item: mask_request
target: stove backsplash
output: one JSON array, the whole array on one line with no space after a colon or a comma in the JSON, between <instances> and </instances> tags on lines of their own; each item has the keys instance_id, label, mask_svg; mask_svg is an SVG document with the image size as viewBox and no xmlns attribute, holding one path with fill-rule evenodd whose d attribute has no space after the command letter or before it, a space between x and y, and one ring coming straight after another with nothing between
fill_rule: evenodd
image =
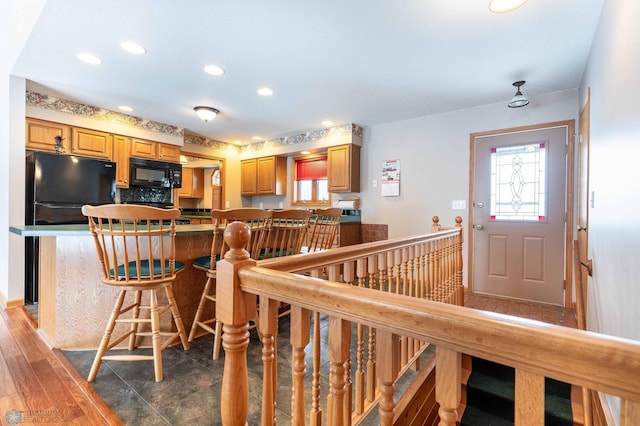
<instances>
[{"instance_id":1,"label":"stove backsplash","mask_svg":"<svg viewBox=\"0 0 640 426\"><path fill-rule=\"evenodd\" d=\"M172 204L172 194L171 188L141 187L136 186L134 187L120 189L120 203L155 203Z\"/></svg>"}]
</instances>

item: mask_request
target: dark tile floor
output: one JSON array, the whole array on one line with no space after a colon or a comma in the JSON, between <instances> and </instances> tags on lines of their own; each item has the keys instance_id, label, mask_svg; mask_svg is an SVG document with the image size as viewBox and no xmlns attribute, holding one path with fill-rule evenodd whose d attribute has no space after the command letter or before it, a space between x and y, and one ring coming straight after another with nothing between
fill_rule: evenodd
<instances>
[{"instance_id":1,"label":"dark tile floor","mask_svg":"<svg viewBox=\"0 0 640 426\"><path fill-rule=\"evenodd\" d=\"M152 361L129 362L103 361L96 380L92 385L95 390L122 420L127 425L220 425L220 392L224 362L224 350L218 360L212 360L213 339L210 334L194 340L189 351L183 351L181 344L163 350L163 381L158 383L154 381ZM289 322L287 317L280 320L278 342L278 374L277 407L283 407L276 412L277 424L291 424L290 410L291 400L291 375L290 371L291 347L289 343ZM253 329L248 352L250 407L248 425L260 425L262 383L262 345ZM95 354L95 350L85 351L67 351L63 353L83 376L87 377ZM322 400L326 400L329 371L327 348L327 320L323 316L321 320L322 352L321 376L324 384L321 390ZM376 410L362 425L380 424ZM397 385L398 393L406 386L415 373L409 370L404 382ZM307 346L307 366L312 366L311 349ZM423 356L423 363L431 356L434 348L429 348ZM311 368L307 367L307 383L311 382ZM149 354L151 349L141 349L139 353ZM307 403L309 408L311 404L309 396Z\"/></svg>"},{"instance_id":2,"label":"dark tile floor","mask_svg":"<svg viewBox=\"0 0 640 426\"><path fill-rule=\"evenodd\" d=\"M206 335L195 340L188 351L183 351L181 345L168 348L163 352L164 381L155 383L152 362L126 362L104 361L96 380L92 385L97 392L122 420L127 425L220 425L220 391L224 361L224 350L218 360L212 360L212 335ZM467 295L464 302L469 307L536 319L559 325L575 327L575 316L572 311L561 307L509 299L502 299L479 295ZM288 316L280 320L278 342L278 375L277 406L284 408L277 411L277 424L290 424L291 382L290 364L291 354ZM260 425L260 411L262 388L262 362L261 346L256 331L252 330L248 353L250 404L248 425ZM87 376L96 351L64 351L65 355L83 376ZM322 317L321 322L323 354L322 377L328 377L327 334L327 319ZM380 424L376 411L362 424L369 425ZM424 363L435 349L431 346L423 356ZM311 365L311 349L307 347L307 366ZM311 380L311 368L307 368L307 381ZM401 392L404 384L397 384L397 393ZM411 379L412 372L408 372L407 381ZM327 385L321 389L326 394ZM140 350L147 353L151 350Z\"/></svg>"}]
</instances>

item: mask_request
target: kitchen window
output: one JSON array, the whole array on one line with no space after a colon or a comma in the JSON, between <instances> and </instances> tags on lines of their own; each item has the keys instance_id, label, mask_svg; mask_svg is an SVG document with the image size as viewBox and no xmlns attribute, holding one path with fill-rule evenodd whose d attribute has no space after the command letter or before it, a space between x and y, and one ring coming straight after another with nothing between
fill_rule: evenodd
<instances>
[{"instance_id":1,"label":"kitchen window","mask_svg":"<svg viewBox=\"0 0 640 426\"><path fill-rule=\"evenodd\" d=\"M327 155L320 155L322 156L309 157L294 159L294 194L293 205L329 205L328 179L327 172Z\"/></svg>"}]
</instances>

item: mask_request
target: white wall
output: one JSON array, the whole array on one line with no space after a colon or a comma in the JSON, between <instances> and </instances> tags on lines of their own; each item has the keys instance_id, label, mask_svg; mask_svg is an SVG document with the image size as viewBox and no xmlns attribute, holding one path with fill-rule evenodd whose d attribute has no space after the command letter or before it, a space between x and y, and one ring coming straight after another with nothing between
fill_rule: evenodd
<instances>
[{"instance_id":1,"label":"white wall","mask_svg":"<svg viewBox=\"0 0 640 426\"><path fill-rule=\"evenodd\" d=\"M0 46L0 181L4 186L0 193L0 267L0 304L22 299L24 292L24 242L22 238L8 233L9 224L24 224L24 137L25 79L11 76L11 70L28 36L44 5L44 0L8 0L1 3L0 10L0 39L4 41Z\"/></svg>"},{"instance_id":2,"label":"white wall","mask_svg":"<svg viewBox=\"0 0 640 426\"><path fill-rule=\"evenodd\" d=\"M581 88L581 98L585 100L587 88L591 87L590 156L589 186L594 193L594 205L589 212L589 254L594 260L593 278L588 281L588 329L602 333L640 340L640 316L638 306L640 299L640 263L637 258L640 253L640 168L637 163L640 158L640 105L636 98L640 91L640 32L637 27L640 17L640 3L634 0L605 1L602 14ZM619 416L619 401L609 398L615 417Z\"/></svg>"},{"instance_id":3,"label":"white wall","mask_svg":"<svg viewBox=\"0 0 640 426\"><path fill-rule=\"evenodd\" d=\"M503 103L365 128L362 156L361 182L362 212L362 223L389 224L389 238L429 232L432 216L437 215L444 226L453 226L455 215L463 216L463 225L467 227L468 210L452 210L451 205L452 200L466 200L469 207L469 154L471 133L563 120L577 119L578 109L578 90L572 90L533 97L529 106L518 109L510 109ZM400 159L400 197L381 197L380 181L382 161ZM374 189L371 182L378 179L378 187Z\"/></svg>"}]
</instances>

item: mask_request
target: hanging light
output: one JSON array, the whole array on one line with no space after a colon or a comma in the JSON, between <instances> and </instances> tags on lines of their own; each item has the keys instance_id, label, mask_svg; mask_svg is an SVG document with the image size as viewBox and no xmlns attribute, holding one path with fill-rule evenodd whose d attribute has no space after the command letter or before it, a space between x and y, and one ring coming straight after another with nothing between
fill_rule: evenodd
<instances>
[{"instance_id":1,"label":"hanging light","mask_svg":"<svg viewBox=\"0 0 640 426\"><path fill-rule=\"evenodd\" d=\"M518 81L511 84L517 88L517 92L508 104L508 107L513 108L523 107L529 104L529 100L521 93L520 87L524 85L526 81Z\"/></svg>"},{"instance_id":2,"label":"hanging light","mask_svg":"<svg viewBox=\"0 0 640 426\"><path fill-rule=\"evenodd\" d=\"M216 116L220 111L214 108L205 106L195 106L194 109L198 116L206 123L211 120L215 118Z\"/></svg>"}]
</instances>

